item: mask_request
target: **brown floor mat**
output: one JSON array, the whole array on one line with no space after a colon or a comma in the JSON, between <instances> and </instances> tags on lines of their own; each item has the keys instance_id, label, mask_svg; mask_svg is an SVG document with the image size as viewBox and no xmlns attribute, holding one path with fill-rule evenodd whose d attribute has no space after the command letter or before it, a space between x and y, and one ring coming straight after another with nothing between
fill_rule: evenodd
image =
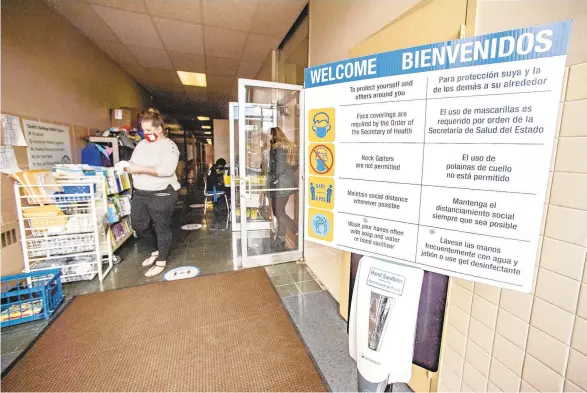
<instances>
[{"instance_id":1,"label":"brown floor mat","mask_svg":"<svg viewBox=\"0 0 587 393\"><path fill-rule=\"evenodd\" d=\"M165 282L77 297L11 369L2 380L2 391L325 391L326 387L263 268L240 271L171 282Z\"/></svg>"}]
</instances>

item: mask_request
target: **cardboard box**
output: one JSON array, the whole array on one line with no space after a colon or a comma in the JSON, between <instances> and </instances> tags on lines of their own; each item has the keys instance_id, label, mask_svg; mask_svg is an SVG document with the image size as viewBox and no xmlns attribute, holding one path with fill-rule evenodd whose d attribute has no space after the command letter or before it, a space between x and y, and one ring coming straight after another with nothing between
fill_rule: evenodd
<instances>
[{"instance_id":1,"label":"cardboard box","mask_svg":"<svg viewBox=\"0 0 587 393\"><path fill-rule=\"evenodd\" d=\"M137 127L138 117L141 112L140 110L133 108L116 108L111 110L111 127L122 127L126 126L132 128Z\"/></svg>"}]
</instances>

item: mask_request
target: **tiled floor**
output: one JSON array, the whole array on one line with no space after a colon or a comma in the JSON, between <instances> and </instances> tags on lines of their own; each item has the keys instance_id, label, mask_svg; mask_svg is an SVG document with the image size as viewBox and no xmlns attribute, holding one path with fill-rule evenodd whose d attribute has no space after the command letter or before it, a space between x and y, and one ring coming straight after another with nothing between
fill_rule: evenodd
<instances>
[{"instance_id":1,"label":"tiled floor","mask_svg":"<svg viewBox=\"0 0 587 393\"><path fill-rule=\"evenodd\" d=\"M304 264L292 262L265 267L278 293L282 296L292 317L302 334L319 367L332 387L339 391L354 390L353 374L354 366L348 355L346 336L346 324L338 314L336 302L318 283ZM168 263L168 268L190 265L200 267L200 275L208 275L233 270L232 232L226 220L227 214L226 209L218 208L209 210L204 218L203 208L195 209L187 207L178 211L174 219L175 245ZM161 276L150 278L144 277L145 268L140 267L141 261L150 254L149 241L132 239L118 253L123 259L100 284L98 280L64 284L64 292L69 300L72 296L145 284L162 280ZM28 346L47 325L47 321L38 321L4 329L0 332L1 342L1 362L3 371ZM189 223L200 223L204 226L199 231L182 231L181 226ZM307 321L320 317L312 325ZM336 330L337 339L333 339L333 335Z\"/></svg>"}]
</instances>

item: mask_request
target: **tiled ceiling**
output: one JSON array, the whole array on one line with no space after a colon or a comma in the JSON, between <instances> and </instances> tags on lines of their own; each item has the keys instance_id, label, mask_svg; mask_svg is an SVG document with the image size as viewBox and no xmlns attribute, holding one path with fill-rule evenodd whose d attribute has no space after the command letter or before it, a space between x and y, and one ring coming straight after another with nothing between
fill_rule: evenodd
<instances>
[{"instance_id":1,"label":"tiled ceiling","mask_svg":"<svg viewBox=\"0 0 587 393\"><path fill-rule=\"evenodd\" d=\"M45 0L75 26L97 44L101 49L155 96L162 109L180 118L188 118L203 114L213 118L226 118L228 113L228 102L237 100L237 78L254 78L271 49L276 49L306 4L308 0ZM206 73L208 86L204 88L183 86L177 75L176 70Z\"/></svg>"}]
</instances>

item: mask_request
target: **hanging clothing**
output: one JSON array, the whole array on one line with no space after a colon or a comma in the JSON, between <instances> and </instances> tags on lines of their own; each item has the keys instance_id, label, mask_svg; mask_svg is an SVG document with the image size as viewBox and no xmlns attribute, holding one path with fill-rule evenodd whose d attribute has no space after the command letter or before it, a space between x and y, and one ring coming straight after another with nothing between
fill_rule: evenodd
<instances>
[{"instance_id":1,"label":"hanging clothing","mask_svg":"<svg viewBox=\"0 0 587 393\"><path fill-rule=\"evenodd\" d=\"M81 163L93 166L101 166L101 158L102 154L95 144L88 144L81 152Z\"/></svg>"}]
</instances>

